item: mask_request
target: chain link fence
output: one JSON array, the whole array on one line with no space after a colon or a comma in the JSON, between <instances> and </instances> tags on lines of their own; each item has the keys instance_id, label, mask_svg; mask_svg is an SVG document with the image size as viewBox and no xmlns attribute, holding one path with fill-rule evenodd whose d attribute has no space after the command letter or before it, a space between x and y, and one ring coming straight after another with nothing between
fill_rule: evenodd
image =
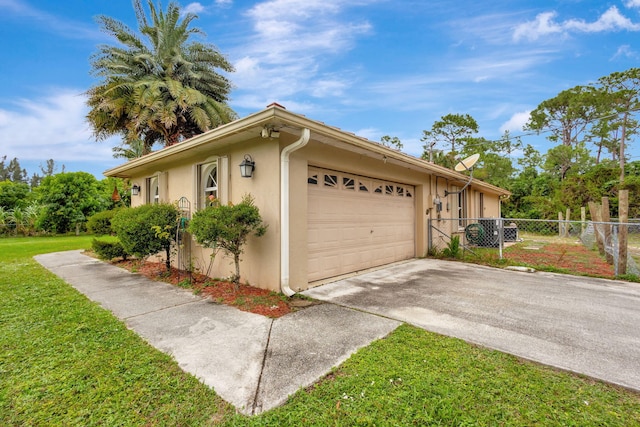
<instances>
[{"instance_id":1,"label":"chain link fence","mask_svg":"<svg viewBox=\"0 0 640 427\"><path fill-rule=\"evenodd\" d=\"M500 259L515 259L523 250L536 251L540 255L559 247L565 253L577 245L600 254L605 261L612 266L616 274L629 274L640 276L640 271L637 266L640 262L640 219L635 219L623 224L615 222L573 221L503 218L466 218L430 220L428 239L430 253L437 253L451 247L453 239L457 240L463 252L486 254L494 254ZM627 259L626 269L619 264L620 256ZM626 245L619 244L626 241Z\"/></svg>"}]
</instances>

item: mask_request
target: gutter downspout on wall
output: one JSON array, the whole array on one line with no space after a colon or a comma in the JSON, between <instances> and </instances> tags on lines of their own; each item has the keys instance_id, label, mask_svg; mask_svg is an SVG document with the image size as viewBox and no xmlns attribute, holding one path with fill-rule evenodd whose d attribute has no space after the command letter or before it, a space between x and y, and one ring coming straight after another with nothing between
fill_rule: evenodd
<instances>
[{"instance_id":1,"label":"gutter downspout on wall","mask_svg":"<svg viewBox=\"0 0 640 427\"><path fill-rule=\"evenodd\" d=\"M310 138L310 130L304 127L300 138L292 144L285 147L281 152L280 167L280 224L281 228L280 233L281 237L280 256L281 263L280 274L280 286L282 293L289 297L293 296L296 292L290 288L290 243L289 238L290 234L289 187L289 158L291 153L305 146L308 142Z\"/></svg>"}]
</instances>

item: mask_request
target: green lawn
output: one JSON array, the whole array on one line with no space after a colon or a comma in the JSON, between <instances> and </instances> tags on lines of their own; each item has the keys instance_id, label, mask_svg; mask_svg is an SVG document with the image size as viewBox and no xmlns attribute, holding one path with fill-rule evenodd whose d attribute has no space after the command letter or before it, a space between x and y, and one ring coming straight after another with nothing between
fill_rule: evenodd
<instances>
[{"instance_id":1,"label":"green lawn","mask_svg":"<svg viewBox=\"0 0 640 427\"><path fill-rule=\"evenodd\" d=\"M357 353L325 379L309 390L299 392L284 406L253 418L238 415L211 390L181 370L171 358L149 346L110 314L40 267L31 257L39 253L89 247L91 237L0 239L0 425L15 426L31 425L124 426L149 425L291 426L414 425L528 425L623 426L640 425L640 394L519 360L514 357L406 326Z\"/></svg>"}]
</instances>

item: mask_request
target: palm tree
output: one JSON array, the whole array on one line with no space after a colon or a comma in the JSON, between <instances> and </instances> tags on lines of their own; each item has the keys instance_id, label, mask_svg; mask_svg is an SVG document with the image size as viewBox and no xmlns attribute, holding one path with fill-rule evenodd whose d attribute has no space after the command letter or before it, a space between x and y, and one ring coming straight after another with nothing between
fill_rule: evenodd
<instances>
[{"instance_id":1,"label":"palm tree","mask_svg":"<svg viewBox=\"0 0 640 427\"><path fill-rule=\"evenodd\" d=\"M231 82L217 70L228 72L234 71L232 66L214 46L188 40L192 35L203 34L201 30L188 27L197 16L189 12L180 20L180 7L174 3L170 3L165 13L156 9L152 0L147 0L151 16L148 20L140 0L132 0L141 37L119 21L106 16L100 16L98 20L103 30L118 40L120 46L102 45L92 57L92 73L103 80L87 92L90 110L87 116L97 141L121 133L125 144L135 145L135 141L144 141L143 153L148 153L155 142L162 142L166 147L233 120L237 117L227 103Z\"/></svg>"}]
</instances>

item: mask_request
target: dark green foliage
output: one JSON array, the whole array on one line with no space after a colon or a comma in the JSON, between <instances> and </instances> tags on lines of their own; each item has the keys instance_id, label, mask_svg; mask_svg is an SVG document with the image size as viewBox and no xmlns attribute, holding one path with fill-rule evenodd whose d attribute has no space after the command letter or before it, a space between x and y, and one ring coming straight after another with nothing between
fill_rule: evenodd
<instances>
[{"instance_id":1,"label":"dark green foliage","mask_svg":"<svg viewBox=\"0 0 640 427\"><path fill-rule=\"evenodd\" d=\"M29 185L23 182L16 182L8 180L0 181L0 206L8 210L16 208L24 208L29 204L30 194L30 190Z\"/></svg>"},{"instance_id":2,"label":"dark green foliage","mask_svg":"<svg viewBox=\"0 0 640 427\"><path fill-rule=\"evenodd\" d=\"M127 252L141 258L158 253L164 250L166 257L166 268L170 270L171 254L171 246L175 238L179 212L176 206L171 204L150 204L132 208L119 209L112 219L111 224L118 238ZM164 233L157 233L157 228L162 229Z\"/></svg>"},{"instance_id":3,"label":"dark green foliage","mask_svg":"<svg viewBox=\"0 0 640 427\"><path fill-rule=\"evenodd\" d=\"M189 230L198 242L207 248L222 249L234 258L236 273L232 279L234 283L238 283L240 276L239 266L240 256L243 252L243 247L249 235L261 236L265 234L267 227L262 221L259 210L253 203L253 199L248 195L243 198L242 202L236 205L224 205L210 206L196 213L190 223Z\"/></svg>"},{"instance_id":4,"label":"dark green foliage","mask_svg":"<svg viewBox=\"0 0 640 427\"><path fill-rule=\"evenodd\" d=\"M39 201L44 208L38 225L46 231L64 233L74 229L78 224L83 224L87 218L104 209L108 205L108 200L101 191L100 183L94 176L86 172L67 172L45 177L37 190Z\"/></svg>"},{"instance_id":5,"label":"dark green foliage","mask_svg":"<svg viewBox=\"0 0 640 427\"><path fill-rule=\"evenodd\" d=\"M93 239L92 243L92 247L93 251L97 254L99 258L109 261L116 258L121 258L126 259L129 255L122 245L119 241L108 241Z\"/></svg>"},{"instance_id":6,"label":"dark green foliage","mask_svg":"<svg viewBox=\"0 0 640 427\"><path fill-rule=\"evenodd\" d=\"M113 209L96 213L89 218L86 225L88 232L99 236L104 235L110 235L115 234L112 228L111 222L113 218L118 211L118 209Z\"/></svg>"},{"instance_id":7,"label":"dark green foliage","mask_svg":"<svg viewBox=\"0 0 640 427\"><path fill-rule=\"evenodd\" d=\"M110 235L113 234L113 230L111 228L111 220L117 211L113 210L99 212L89 217L87 221L87 231L98 236Z\"/></svg>"}]
</instances>

